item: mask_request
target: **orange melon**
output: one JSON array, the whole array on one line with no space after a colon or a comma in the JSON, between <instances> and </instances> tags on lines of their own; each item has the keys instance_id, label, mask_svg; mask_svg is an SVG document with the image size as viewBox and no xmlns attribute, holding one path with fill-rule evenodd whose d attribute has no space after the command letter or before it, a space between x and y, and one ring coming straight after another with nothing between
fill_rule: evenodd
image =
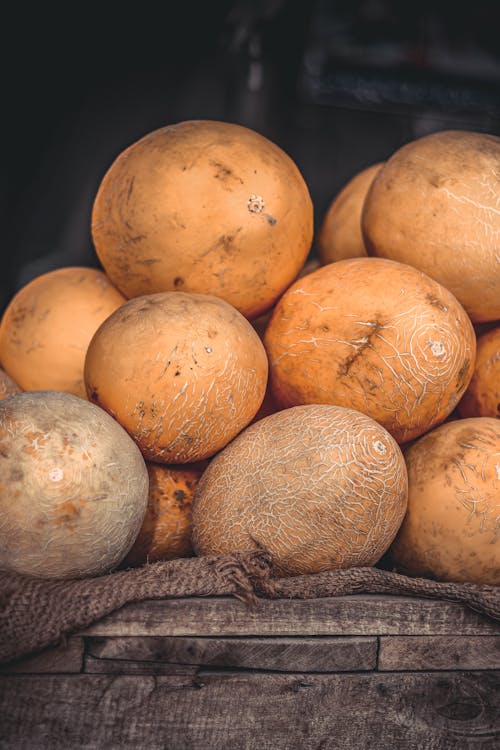
<instances>
[{"instance_id":1,"label":"orange melon","mask_svg":"<svg viewBox=\"0 0 500 750\"><path fill-rule=\"evenodd\" d=\"M464 307L474 322L500 319L500 211L499 188L500 162L500 138L493 135L462 131L445 131L426 136L407 144L394 153L378 173L367 194L362 213L362 230L369 254L409 264L421 270L450 290Z\"/></svg>"},{"instance_id":2,"label":"orange melon","mask_svg":"<svg viewBox=\"0 0 500 750\"><path fill-rule=\"evenodd\" d=\"M408 574L434 578L438 580L500 585L500 554L499 531L500 507L500 422L492 418L480 417L456 420L446 423L428 433L413 444L405 454L408 472L409 488L408 509L399 533L391 549L391 558L396 568Z\"/></svg>"},{"instance_id":3,"label":"orange melon","mask_svg":"<svg viewBox=\"0 0 500 750\"><path fill-rule=\"evenodd\" d=\"M198 120L178 123L154 131L132 145L115 160L100 185L93 208L92 233L97 253L105 270L119 289L128 297L174 290L215 295L224 299L250 318L265 312L296 277L304 263L312 242L312 204L306 184L292 159L268 139L247 128L223 122Z\"/></svg>"},{"instance_id":4,"label":"orange melon","mask_svg":"<svg viewBox=\"0 0 500 750\"><path fill-rule=\"evenodd\" d=\"M477 340L477 352L474 373L467 389L457 408L461 417L495 417L500 418L500 326L481 335Z\"/></svg>"},{"instance_id":5,"label":"orange melon","mask_svg":"<svg viewBox=\"0 0 500 750\"><path fill-rule=\"evenodd\" d=\"M195 489L206 465L202 464L181 466L170 466L148 463L149 489L148 504L144 521L132 548L123 561L123 565L138 565L193 555L191 540L192 523L191 518L191 508Z\"/></svg>"},{"instance_id":6,"label":"orange melon","mask_svg":"<svg viewBox=\"0 0 500 750\"><path fill-rule=\"evenodd\" d=\"M367 253L361 229L361 218L364 201L369 188L383 163L377 163L364 169L352 178L347 183L331 202L325 214L318 234L317 243L318 255L323 265L332 262L354 257L365 257Z\"/></svg>"},{"instance_id":7,"label":"orange melon","mask_svg":"<svg viewBox=\"0 0 500 750\"><path fill-rule=\"evenodd\" d=\"M385 427L399 443L408 442L440 423L453 411L471 379L475 360L475 336L471 322L462 307L448 290L416 269L406 265L378 258L355 258L330 264L295 282L282 297L277 305L264 337L270 363L271 390L281 408L308 403L329 403L356 409L369 415Z\"/></svg>"},{"instance_id":8,"label":"orange melon","mask_svg":"<svg viewBox=\"0 0 500 750\"><path fill-rule=\"evenodd\" d=\"M189 463L207 458L219 450L251 421L263 400L267 383L268 365L265 349L253 327L237 310L223 300L207 295L166 292L134 298L119 308L100 326L89 346L85 363L85 380L89 398L110 413L134 439L148 460L161 463Z\"/></svg>"},{"instance_id":9,"label":"orange melon","mask_svg":"<svg viewBox=\"0 0 500 750\"><path fill-rule=\"evenodd\" d=\"M117 290L101 270L82 267L69 267L51 271L32 280L14 296L4 313L0 328L0 358L6 371L24 391L45 390L65 391L86 399L86 393L83 378L83 368L87 347L93 335L101 323L126 300Z\"/></svg>"}]
</instances>

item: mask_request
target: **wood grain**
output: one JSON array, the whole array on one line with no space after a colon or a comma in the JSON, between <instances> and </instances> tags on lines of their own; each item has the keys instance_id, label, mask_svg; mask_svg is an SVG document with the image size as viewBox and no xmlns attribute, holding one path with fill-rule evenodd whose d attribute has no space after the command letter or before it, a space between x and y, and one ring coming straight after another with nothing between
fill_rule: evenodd
<instances>
[{"instance_id":1,"label":"wood grain","mask_svg":"<svg viewBox=\"0 0 500 750\"><path fill-rule=\"evenodd\" d=\"M84 660L83 671L88 674L127 675L179 675L195 677L199 671L198 665L180 664L158 661L149 661L118 659L101 659L90 656L86 656Z\"/></svg>"},{"instance_id":2,"label":"wood grain","mask_svg":"<svg viewBox=\"0 0 500 750\"><path fill-rule=\"evenodd\" d=\"M148 636L271 635L390 635L455 634L465 635L500 634L500 624L457 603L439 600L393 596L358 595L314 600L259 600L259 606L251 610L242 602L229 597L169 599L129 604L85 630L81 634L97 636Z\"/></svg>"},{"instance_id":3,"label":"wood grain","mask_svg":"<svg viewBox=\"0 0 500 750\"><path fill-rule=\"evenodd\" d=\"M294 672L323 672L373 670L376 666L378 644L376 637L259 638L231 637L210 638L158 637L120 637L108 639L88 639L85 672L95 672L120 671L128 674L131 663L139 663L133 667L133 673L166 673L166 667L181 669L185 665Z\"/></svg>"},{"instance_id":4,"label":"wood grain","mask_svg":"<svg viewBox=\"0 0 500 750\"><path fill-rule=\"evenodd\" d=\"M180 676L157 677L84 675L62 676L8 676L0 681L0 719L2 727L2 750L29 748L66 748L91 750L95 748L197 750L201 747L222 750L334 750L404 748L408 750L479 750L495 750L500 742L500 672L442 672L398 674L387 673L319 675L233 674L201 674L195 678Z\"/></svg>"},{"instance_id":5,"label":"wood grain","mask_svg":"<svg viewBox=\"0 0 500 750\"><path fill-rule=\"evenodd\" d=\"M29 657L13 661L7 664L0 666L0 675L4 674L21 673L41 674L46 673L77 673L82 670L83 662L83 655L84 647L82 638L75 637L69 639L66 643L59 646L46 649Z\"/></svg>"},{"instance_id":6,"label":"wood grain","mask_svg":"<svg viewBox=\"0 0 500 750\"><path fill-rule=\"evenodd\" d=\"M410 637L400 636L380 637L380 645L378 663L378 670L417 670L440 669L444 670L457 669L500 669L500 636L416 636Z\"/></svg>"}]
</instances>

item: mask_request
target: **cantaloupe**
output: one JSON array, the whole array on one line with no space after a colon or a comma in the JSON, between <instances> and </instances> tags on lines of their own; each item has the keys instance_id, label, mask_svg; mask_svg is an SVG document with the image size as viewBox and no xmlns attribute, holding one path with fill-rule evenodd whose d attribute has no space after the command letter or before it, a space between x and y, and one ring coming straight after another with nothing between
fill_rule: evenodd
<instances>
[{"instance_id":1,"label":"cantaloupe","mask_svg":"<svg viewBox=\"0 0 500 750\"><path fill-rule=\"evenodd\" d=\"M409 264L418 268L448 288L462 304L473 321L488 321L500 318L500 138L493 135L462 131L445 131L429 135L407 144L394 153L381 169L370 187L363 207L362 230L369 254Z\"/></svg>"},{"instance_id":2,"label":"cantaloupe","mask_svg":"<svg viewBox=\"0 0 500 750\"><path fill-rule=\"evenodd\" d=\"M444 424L420 438L405 453L409 483L408 510L398 535L391 549L391 557L395 567L404 573L447 581L500 585L500 421L492 418L480 417L457 420Z\"/></svg>"},{"instance_id":3,"label":"cantaloupe","mask_svg":"<svg viewBox=\"0 0 500 750\"><path fill-rule=\"evenodd\" d=\"M67 267L48 272L30 281L13 297L4 313L0 328L0 359L5 370L23 390L52 390L68 392L86 399L86 394L83 378L83 366L88 344L99 325L126 300L111 283L104 273L98 269L82 267Z\"/></svg>"},{"instance_id":4,"label":"cantaloupe","mask_svg":"<svg viewBox=\"0 0 500 750\"><path fill-rule=\"evenodd\" d=\"M319 230L316 244L319 257L323 265L340 260L356 257L365 257L367 253L361 229L361 218L364 201L369 188L383 163L377 163L364 169L351 178L330 203L324 217Z\"/></svg>"},{"instance_id":5,"label":"cantaloupe","mask_svg":"<svg viewBox=\"0 0 500 750\"><path fill-rule=\"evenodd\" d=\"M495 417L500 418L500 326L481 335L477 340L477 352L473 376L466 391L457 408L461 417Z\"/></svg>"},{"instance_id":6,"label":"cantaloupe","mask_svg":"<svg viewBox=\"0 0 500 750\"><path fill-rule=\"evenodd\" d=\"M191 508L196 486L206 466L206 461L196 464L181 466L169 466L151 463L147 464L149 479L149 491L147 511L140 531L131 549L123 561L124 566L131 565L135 566L162 560L168 560L193 555L191 540L192 525L191 516Z\"/></svg>"},{"instance_id":7,"label":"cantaloupe","mask_svg":"<svg viewBox=\"0 0 500 750\"><path fill-rule=\"evenodd\" d=\"M174 290L210 294L223 298L249 318L255 317L269 309L302 268L312 243L313 211L308 189L295 163L277 145L250 129L224 122L197 120L170 125L148 134L120 154L104 177L95 200L92 218L92 233L97 253L105 270L119 289L128 297Z\"/></svg>"},{"instance_id":8,"label":"cantaloupe","mask_svg":"<svg viewBox=\"0 0 500 750\"><path fill-rule=\"evenodd\" d=\"M146 509L148 494L148 476L145 463L137 447L120 425L101 409L85 400L69 394L52 391L16 394L0 402L0 569L41 577L69 578L95 575L108 571L118 564L131 547L140 529Z\"/></svg>"},{"instance_id":9,"label":"cantaloupe","mask_svg":"<svg viewBox=\"0 0 500 750\"><path fill-rule=\"evenodd\" d=\"M403 456L398 446L386 430L369 417L350 409L322 404L301 406L284 410L260 420L245 430L211 461L196 489L193 507L193 545L198 555L221 554L263 548L271 553L276 574L291 575L373 564L382 556L395 536L406 510L407 478Z\"/></svg>"},{"instance_id":10,"label":"cantaloupe","mask_svg":"<svg viewBox=\"0 0 500 750\"><path fill-rule=\"evenodd\" d=\"M212 296L177 292L166 292L134 298L122 306L101 325L89 345L85 365L85 380L89 398L115 417L133 438L149 461L164 463L187 463L207 458L222 448L251 421L263 400L267 382L268 364L265 349L253 327L237 310L223 300Z\"/></svg>"},{"instance_id":11,"label":"cantaloupe","mask_svg":"<svg viewBox=\"0 0 500 750\"><path fill-rule=\"evenodd\" d=\"M276 307L263 339L270 359L271 391L281 408L308 403L329 403L356 409L370 416L381 424L401 443L410 441L444 420L454 409L471 379L475 361L475 337L471 322L461 306L450 292L421 272L407 265L376 258L356 258L328 264L293 284L282 297Z\"/></svg>"}]
</instances>

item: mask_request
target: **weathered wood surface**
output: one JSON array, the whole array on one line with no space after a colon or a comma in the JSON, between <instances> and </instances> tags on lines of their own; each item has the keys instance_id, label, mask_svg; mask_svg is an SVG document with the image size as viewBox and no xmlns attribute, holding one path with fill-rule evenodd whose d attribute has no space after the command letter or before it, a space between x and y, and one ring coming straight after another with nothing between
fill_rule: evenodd
<instances>
[{"instance_id":1,"label":"weathered wood surface","mask_svg":"<svg viewBox=\"0 0 500 750\"><path fill-rule=\"evenodd\" d=\"M200 667L216 667L293 672L385 671L466 670L500 670L500 636L438 636L327 637L198 637L91 637L85 639L85 656L83 638L72 638L65 644L0 667L0 674L76 673L81 672L108 674L196 674Z\"/></svg>"},{"instance_id":2,"label":"weathered wood surface","mask_svg":"<svg viewBox=\"0 0 500 750\"><path fill-rule=\"evenodd\" d=\"M188 676L149 677L88 675L56 676L9 676L0 680L0 725L2 729L1 750L49 749L138 748L180 750L211 748L219 750L334 750L403 748L407 750L497 750L500 742L500 672L402 673L382 673L319 675L236 674L206 673L193 678Z\"/></svg>"},{"instance_id":3,"label":"weathered wood surface","mask_svg":"<svg viewBox=\"0 0 500 750\"><path fill-rule=\"evenodd\" d=\"M107 639L88 639L86 650L85 671L104 673L140 673L158 674L176 671L180 673L184 665L191 672L190 664L199 667L223 667L235 669L250 669L295 672L325 672L371 670L376 668L378 646L376 637L254 638L236 637L203 638L171 637L120 637Z\"/></svg>"},{"instance_id":4,"label":"weathered wood surface","mask_svg":"<svg viewBox=\"0 0 500 750\"><path fill-rule=\"evenodd\" d=\"M381 670L396 670L405 671L434 669L438 670L465 669L485 670L492 669L500 670L500 636L391 636L380 638L380 644L377 668Z\"/></svg>"},{"instance_id":5,"label":"weathered wood surface","mask_svg":"<svg viewBox=\"0 0 500 750\"><path fill-rule=\"evenodd\" d=\"M500 634L500 624L471 610L464 605L447 601L396 596L363 595L311 600L260 600L257 608L251 610L242 602L229 597L191 598L148 601L127 605L84 631L84 635L103 636L181 636L186 635L205 636L258 635L262 636L323 635L411 635L434 634L479 635Z\"/></svg>"},{"instance_id":6,"label":"weathered wood surface","mask_svg":"<svg viewBox=\"0 0 500 750\"><path fill-rule=\"evenodd\" d=\"M195 665L173 663L157 661L141 661L120 659L118 660L108 660L98 659L91 656L85 656L83 672L90 674L125 675L189 675L194 678L199 671L199 667Z\"/></svg>"},{"instance_id":7,"label":"weathered wood surface","mask_svg":"<svg viewBox=\"0 0 500 750\"><path fill-rule=\"evenodd\" d=\"M458 604L443 601L385 596L355 596L310 601L290 600L264 601L254 610L231 598L191 598L130 604L60 646L8 667L0 677L0 749L142 748L175 750L205 747L220 750L288 750L372 748L490 750L500 747L500 625Z\"/></svg>"},{"instance_id":8,"label":"weathered wood surface","mask_svg":"<svg viewBox=\"0 0 500 750\"><path fill-rule=\"evenodd\" d=\"M84 646L82 638L75 637L69 639L66 643L52 648L48 648L40 652L26 658L17 660L5 665L0 665L0 675L15 673L29 673L33 674L54 673L77 673L81 671L83 666L83 658Z\"/></svg>"}]
</instances>

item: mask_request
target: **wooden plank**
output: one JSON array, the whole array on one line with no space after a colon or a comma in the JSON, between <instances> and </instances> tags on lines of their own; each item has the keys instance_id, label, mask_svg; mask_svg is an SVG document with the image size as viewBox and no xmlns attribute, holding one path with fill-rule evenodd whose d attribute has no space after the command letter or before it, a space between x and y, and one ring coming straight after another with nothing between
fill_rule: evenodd
<instances>
[{"instance_id":1,"label":"wooden plank","mask_svg":"<svg viewBox=\"0 0 500 750\"><path fill-rule=\"evenodd\" d=\"M5 674L28 673L34 674L53 673L77 673L81 671L83 666L83 638L74 637L69 639L67 642L58 646L45 649L40 652L28 657L10 662L10 663L0 666L0 675Z\"/></svg>"},{"instance_id":2,"label":"wooden plank","mask_svg":"<svg viewBox=\"0 0 500 750\"><path fill-rule=\"evenodd\" d=\"M438 600L393 596L374 596L364 595L310 600L260 600L257 608L250 609L243 603L230 597L220 597L169 599L129 604L82 632L83 635L103 636L238 635L352 635L493 634L500 634L500 624L457 603Z\"/></svg>"},{"instance_id":3,"label":"wooden plank","mask_svg":"<svg viewBox=\"0 0 500 750\"><path fill-rule=\"evenodd\" d=\"M438 669L442 670L463 669L500 669L500 636L390 636L380 638L380 645L378 663L378 670L402 670L400 671Z\"/></svg>"},{"instance_id":4,"label":"wooden plank","mask_svg":"<svg viewBox=\"0 0 500 750\"><path fill-rule=\"evenodd\" d=\"M165 637L120 637L107 639L89 639L86 646L87 653L85 671L92 672L120 671L127 674L131 663L139 663L132 670L137 674L142 667L144 673L165 673L165 667L180 668L184 665L209 666L242 669L255 669L293 672L323 672L373 670L376 666L378 645L376 637L258 638L234 637L205 638ZM127 665L121 664L122 660L127 660Z\"/></svg>"},{"instance_id":5,"label":"wooden plank","mask_svg":"<svg viewBox=\"0 0 500 750\"><path fill-rule=\"evenodd\" d=\"M9 676L0 681L0 714L3 733L2 750L25 748L66 748L91 750L95 748L147 748L152 750L168 748L230 750L318 750L377 748L487 750L498 748L500 739L500 672L433 672L429 673L367 673L324 675L283 675L259 673L229 674L206 674L195 678L176 676L167 677L82 675L66 676Z\"/></svg>"},{"instance_id":6,"label":"wooden plank","mask_svg":"<svg viewBox=\"0 0 500 750\"><path fill-rule=\"evenodd\" d=\"M174 664L166 662L156 661L148 661L117 659L101 659L90 656L85 656L84 661L83 671L88 674L127 675L181 675L195 677L199 671L199 667L195 665L181 664Z\"/></svg>"}]
</instances>

